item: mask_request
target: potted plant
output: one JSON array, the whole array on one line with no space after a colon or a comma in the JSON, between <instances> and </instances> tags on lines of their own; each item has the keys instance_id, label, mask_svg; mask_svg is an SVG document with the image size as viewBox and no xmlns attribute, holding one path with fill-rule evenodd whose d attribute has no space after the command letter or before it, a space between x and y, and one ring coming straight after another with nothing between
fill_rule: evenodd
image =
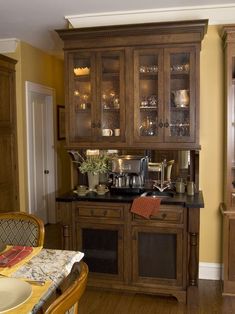
<instances>
[{"instance_id":1,"label":"potted plant","mask_svg":"<svg viewBox=\"0 0 235 314\"><path fill-rule=\"evenodd\" d=\"M83 174L87 173L88 177L88 180L89 190L94 190L95 186L99 184L99 174L103 174L107 173L110 169L109 158L107 155L99 154L101 155L96 155L86 156L85 158L78 153L79 159L77 157L74 162L78 163L79 165L78 167L80 172Z\"/></svg>"}]
</instances>

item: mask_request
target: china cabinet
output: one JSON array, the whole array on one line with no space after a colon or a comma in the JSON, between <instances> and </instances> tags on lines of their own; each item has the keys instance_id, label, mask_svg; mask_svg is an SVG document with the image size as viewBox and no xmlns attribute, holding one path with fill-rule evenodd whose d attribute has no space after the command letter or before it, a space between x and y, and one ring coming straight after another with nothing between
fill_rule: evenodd
<instances>
[{"instance_id":1,"label":"china cabinet","mask_svg":"<svg viewBox=\"0 0 235 314\"><path fill-rule=\"evenodd\" d=\"M223 295L235 295L235 275L234 271L235 255L234 243L235 239L235 25L227 25L223 27L222 36L224 43L225 71L225 136L224 181L224 203L220 205L223 218Z\"/></svg>"},{"instance_id":2,"label":"china cabinet","mask_svg":"<svg viewBox=\"0 0 235 314\"><path fill-rule=\"evenodd\" d=\"M107 138L114 142L118 141L122 142L125 134L125 112L124 101L125 97L124 72L124 50L112 50L110 51L100 51L74 52L68 53L69 71L68 75L69 85L69 105L68 110L69 114L68 133L70 143L90 143L105 142Z\"/></svg>"},{"instance_id":3,"label":"china cabinet","mask_svg":"<svg viewBox=\"0 0 235 314\"><path fill-rule=\"evenodd\" d=\"M200 148L198 136L199 128L199 63L201 42L207 29L207 20L129 25L78 29L58 30L58 34L64 41L65 58L66 122L66 136L68 148L89 147L132 147L141 148L145 147L154 148L187 148L196 149Z\"/></svg>"},{"instance_id":4,"label":"china cabinet","mask_svg":"<svg viewBox=\"0 0 235 314\"><path fill-rule=\"evenodd\" d=\"M15 65L17 61L2 55L0 55L0 157L0 211L15 211L19 210L18 174L17 142L16 117L15 90Z\"/></svg>"},{"instance_id":5,"label":"china cabinet","mask_svg":"<svg viewBox=\"0 0 235 314\"><path fill-rule=\"evenodd\" d=\"M195 63L196 53L195 49L187 47L179 48L148 49L134 50L134 86L135 96L134 103L139 105L134 106L135 113L134 117L135 137L134 141L143 143L150 142L154 143L158 142L163 143L194 142L196 133L195 127L197 115L195 93L196 91L195 80L196 67Z\"/></svg>"}]
</instances>

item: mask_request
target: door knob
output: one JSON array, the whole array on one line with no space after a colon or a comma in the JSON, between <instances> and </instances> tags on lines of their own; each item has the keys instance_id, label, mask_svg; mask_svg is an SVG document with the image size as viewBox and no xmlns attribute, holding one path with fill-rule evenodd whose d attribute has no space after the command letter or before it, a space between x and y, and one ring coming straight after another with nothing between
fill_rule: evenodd
<instances>
[{"instance_id":1,"label":"door knob","mask_svg":"<svg viewBox=\"0 0 235 314\"><path fill-rule=\"evenodd\" d=\"M44 170L44 174L49 174L49 170Z\"/></svg>"}]
</instances>

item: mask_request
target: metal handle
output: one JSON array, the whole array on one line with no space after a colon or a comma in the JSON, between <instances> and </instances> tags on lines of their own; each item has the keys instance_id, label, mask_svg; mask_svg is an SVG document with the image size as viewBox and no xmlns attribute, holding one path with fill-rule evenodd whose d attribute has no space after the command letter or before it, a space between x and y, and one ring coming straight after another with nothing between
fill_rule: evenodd
<instances>
[{"instance_id":1,"label":"metal handle","mask_svg":"<svg viewBox=\"0 0 235 314\"><path fill-rule=\"evenodd\" d=\"M169 127L169 123L167 119L164 125L165 128L168 128Z\"/></svg>"},{"instance_id":2,"label":"metal handle","mask_svg":"<svg viewBox=\"0 0 235 314\"><path fill-rule=\"evenodd\" d=\"M162 213L159 217L154 216L150 217L155 220L161 220L166 218L167 216L167 214L166 213Z\"/></svg>"},{"instance_id":3,"label":"metal handle","mask_svg":"<svg viewBox=\"0 0 235 314\"><path fill-rule=\"evenodd\" d=\"M162 121L160 119L160 123L158 124L159 128L163 128L164 125Z\"/></svg>"}]
</instances>

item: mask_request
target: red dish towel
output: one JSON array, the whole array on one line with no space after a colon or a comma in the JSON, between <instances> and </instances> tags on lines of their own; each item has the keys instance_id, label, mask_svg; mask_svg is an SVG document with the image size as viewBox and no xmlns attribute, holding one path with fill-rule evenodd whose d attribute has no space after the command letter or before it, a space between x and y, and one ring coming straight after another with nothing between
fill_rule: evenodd
<instances>
[{"instance_id":1,"label":"red dish towel","mask_svg":"<svg viewBox=\"0 0 235 314\"><path fill-rule=\"evenodd\" d=\"M155 214L159 211L161 199L160 198L152 197L139 197L135 199L134 200L132 204L131 211L131 212L139 215L144 217L145 218L150 218L150 216Z\"/></svg>"},{"instance_id":2,"label":"red dish towel","mask_svg":"<svg viewBox=\"0 0 235 314\"><path fill-rule=\"evenodd\" d=\"M6 251L0 255L0 267L9 267L13 266L19 262L27 256L33 251L33 249L32 247L22 246L13 246L13 247Z\"/></svg>"}]
</instances>

